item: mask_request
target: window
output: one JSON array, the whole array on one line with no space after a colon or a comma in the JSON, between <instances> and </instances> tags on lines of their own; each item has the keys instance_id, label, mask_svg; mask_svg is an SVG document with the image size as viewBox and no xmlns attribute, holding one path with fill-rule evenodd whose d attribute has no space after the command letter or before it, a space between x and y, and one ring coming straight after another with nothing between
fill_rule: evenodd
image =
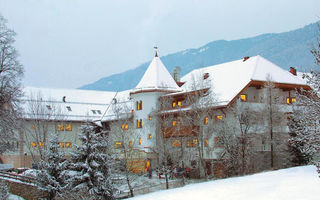
<instances>
[{"instance_id":1,"label":"window","mask_svg":"<svg viewBox=\"0 0 320 200\"><path fill-rule=\"evenodd\" d=\"M70 106L66 106L66 107L68 111L72 111L71 107Z\"/></svg>"},{"instance_id":2,"label":"window","mask_svg":"<svg viewBox=\"0 0 320 200\"><path fill-rule=\"evenodd\" d=\"M216 118L218 120L222 120L222 115L217 115Z\"/></svg>"},{"instance_id":3,"label":"window","mask_svg":"<svg viewBox=\"0 0 320 200\"><path fill-rule=\"evenodd\" d=\"M72 125L70 124L68 124L65 126L65 130L68 131L72 131Z\"/></svg>"},{"instance_id":4,"label":"window","mask_svg":"<svg viewBox=\"0 0 320 200\"><path fill-rule=\"evenodd\" d=\"M128 124L122 124L121 128L123 129L121 130L128 130Z\"/></svg>"},{"instance_id":5,"label":"window","mask_svg":"<svg viewBox=\"0 0 320 200\"><path fill-rule=\"evenodd\" d=\"M148 119L151 121L152 120L152 116L150 115L149 114Z\"/></svg>"},{"instance_id":6,"label":"window","mask_svg":"<svg viewBox=\"0 0 320 200\"><path fill-rule=\"evenodd\" d=\"M133 146L133 142L131 141L129 141L129 148L132 148Z\"/></svg>"},{"instance_id":7,"label":"window","mask_svg":"<svg viewBox=\"0 0 320 200\"><path fill-rule=\"evenodd\" d=\"M141 118L140 120L140 128L144 127L143 126L143 122Z\"/></svg>"},{"instance_id":8,"label":"window","mask_svg":"<svg viewBox=\"0 0 320 200\"><path fill-rule=\"evenodd\" d=\"M64 125L59 125L61 124L57 125L58 131L64 131Z\"/></svg>"},{"instance_id":9,"label":"window","mask_svg":"<svg viewBox=\"0 0 320 200\"><path fill-rule=\"evenodd\" d=\"M137 101L136 104L136 110L142 110L143 106L142 108L142 101L140 100L141 101Z\"/></svg>"},{"instance_id":10,"label":"window","mask_svg":"<svg viewBox=\"0 0 320 200\"><path fill-rule=\"evenodd\" d=\"M64 142L59 142L59 146L60 148L64 148Z\"/></svg>"},{"instance_id":11,"label":"window","mask_svg":"<svg viewBox=\"0 0 320 200\"><path fill-rule=\"evenodd\" d=\"M148 134L148 139L152 139L152 134Z\"/></svg>"},{"instance_id":12,"label":"window","mask_svg":"<svg viewBox=\"0 0 320 200\"><path fill-rule=\"evenodd\" d=\"M204 146L207 147L209 146L209 142L207 137L205 140L205 142Z\"/></svg>"},{"instance_id":13,"label":"window","mask_svg":"<svg viewBox=\"0 0 320 200\"><path fill-rule=\"evenodd\" d=\"M98 114L102 114L100 110L96 110Z\"/></svg>"},{"instance_id":14,"label":"window","mask_svg":"<svg viewBox=\"0 0 320 200\"><path fill-rule=\"evenodd\" d=\"M191 140L187 140L186 144L188 145L186 146L190 148L191 147L196 147L198 142L199 141L195 138Z\"/></svg>"},{"instance_id":15,"label":"window","mask_svg":"<svg viewBox=\"0 0 320 200\"><path fill-rule=\"evenodd\" d=\"M208 125L208 122L209 118L207 117L205 117L204 122L205 125Z\"/></svg>"},{"instance_id":16,"label":"window","mask_svg":"<svg viewBox=\"0 0 320 200\"><path fill-rule=\"evenodd\" d=\"M72 147L72 143L70 142L66 142L65 145L66 148L71 148Z\"/></svg>"},{"instance_id":17,"label":"window","mask_svg":"<svg viewBox=\"0 0 320 200\"><path fill-rule=\"evenodd\" d=\"M181 108L182 103L183 102L179 101L177 103L179 108L180 106Z\"/></svg>"},{"instance_id":18,"label":"window","mask_svg":"<svg viewBox=\"0 0 320 200\"><path fill-rule=\"evenodd\" d=\"M247 95L246 94L242 94L240 95L240 99L242 102L246 102L247 100Z\"/></svg>"},{"instance_id":19,"label":"window","mask_svg":"<svg viewBox=\"0 0 320 200\"><path fill-rule=\"evenodd\" d=\"M97 110L91 110L93 114L97 114L96 111Z\"/></svg>"},{"instance_id":20,"label":"window","mask_svg":"<svg viewBox=\"0 0 320 200\"><path fill-rule=\"evenodd\" d=\"M137 128L142 128L143 126L143 122L141 118L140 120L138 120L136 121L137 125Z\"/></svg>"},{"instance_id":21,"label":"window","mask_svg":"<svg viewBox=\"0 0 320 200\"><path fill-rule=\"evenodd\" d=\"M35 127L36 126L32 125L32 129L35 129Z\"/></svg>"},{"instance_id":22,"label":"window","mask_svg":"<svg viewBox=\"0 0 320 200\"><path fill-rule=\"evenodd\" d=\"M172 104L172 108L175 108L176 106L176 101L173 101Z\"/></svg>"},{"instance_id":23,"label":"window","mask_svg":"<svg viewBox=\"0 0 320 200\"><path fill-rule=\"evenodd\" d=\"M32 147L36 147L36 143L35 142L31 142L30 145Z\"/></svg>"},{"instance_id":24,"label":"window","mask_svg":"<svg viewBox=\"0 0 320 200\"><path fill-rule=\"evenodd\" d=\"M172 142L172 146L175 147L181 147L182 143L181 144L181 140L173 140Z\"/></svg>"},{"instance_id":25,"label":"window","mask_svg":"<svg viewBox=\"0 0 320 200\"><path fill-rule=\"evenodd\" d=\"M176 125L176 121L174 121L176 120L172 121L172 126L175 126Z\"/></svg>"},{"instance_id":26,"label":"window","mask_svg":"<svg viewBox=\"0 0 320 200\"><path fill-rule=\"evenodd\" d=\"M122 147L122 142L118 141L116 142L115 143L115 149L123 148Z\"/></svg>"},{"instance_id":27,"label":"window","mask_svg":"<svg viewBox=\"0 0 320 200\"><path fill-rule=\"evenodd\" d=\"M48 110L52 110L51 106L50 105L46 105L46 106Z\"/></svg>"},{"instance_id":28,"label":"window","mask_svg":"<svg viewBox=\"0 0 320 200\"><path fill-rule=\"evenodd\" d=\"M222 147L223 147L223 144L220 142L218 137L214 137L214 143L215 147L219 147L217 148Z\"/></svg>"},{"instance_id":29,"label":"window","mask_svg":"<svg viewBox=\"0 0 320 200\"><path fill-rule=\"evenodd\" d=\"M139 138L139 145L141 145L141 138Z\"/></svg>"},{"instance_id":30,"label":"window","mask_svg":"<svg viewBox=\"0 0 320 200\"><path fill-rule=\"evenodd\" d=\"M38 147L40 147L40 148L44 146L43 142L38 142Z\"/></svg>"},{"instance_id":31,"label":"window","mask_svg":"<svg viewBox=\"0 0 320 200\"><path fill-rule=\"evenodd\" d=\"M295 103L296 102L296 98L294 97L289 98L291 97L287 97L286 99L286 103L289 104Z\"/></svg>"},{"instance_id":32,"label":"window","mask_svg":"<svg viewBox=\"0 0 320 200\"><path fill-rule=\"evenodd\" d=\"M196 138L192 140L193 144L192 143L193 147L196 147L198 143L198 140Z\"/></svg>"}]
</instances>

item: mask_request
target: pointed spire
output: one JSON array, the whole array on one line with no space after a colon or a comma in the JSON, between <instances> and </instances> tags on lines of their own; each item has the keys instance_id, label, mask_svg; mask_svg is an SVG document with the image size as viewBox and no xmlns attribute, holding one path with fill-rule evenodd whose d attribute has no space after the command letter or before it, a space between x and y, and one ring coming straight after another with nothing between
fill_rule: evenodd
<instances>
[{"instance_id":1,"label":"pointed spire","mask_svg":"<svg viewBox=\"0 0 320 200\"><path fill-rule=\"evenodd\" d=\"M154 47L155 51L155 57L158 57L158 47L156 46Z\"/></svg>"}]
</instances>

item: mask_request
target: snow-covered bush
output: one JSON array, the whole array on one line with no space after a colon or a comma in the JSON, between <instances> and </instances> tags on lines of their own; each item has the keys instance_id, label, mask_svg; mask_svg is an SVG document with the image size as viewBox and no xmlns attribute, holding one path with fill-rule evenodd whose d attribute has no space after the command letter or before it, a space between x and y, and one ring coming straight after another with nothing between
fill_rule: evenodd
<instances>
[{"instance_id":1,"label":"snow-covered bush","mask_svg":"<svg viewBox=\"0 0 320 200\"><path fill-rule=\"evenodd\" d=\"M4 181L0 181L0 199L3 200L7 200L9 196L9 189L5 182Z\"/></svg>"}]
</instances>

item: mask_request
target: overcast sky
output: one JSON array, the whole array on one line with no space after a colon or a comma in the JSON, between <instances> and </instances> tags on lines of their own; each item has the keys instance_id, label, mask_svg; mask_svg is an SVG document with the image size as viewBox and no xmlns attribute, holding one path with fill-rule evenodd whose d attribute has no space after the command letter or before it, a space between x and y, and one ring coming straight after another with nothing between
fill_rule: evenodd
<instances>
[{"instance_id":1,"label":"overcast sky","mask_svg":"<svg viewBox=\"0 0 320 200\"><path fill-rule=\"evenodd\" d=\"M0 0L0 12L8 21L8 26L17 32L15 45L20 53L20 60L25 68L24 85L29 86L63 88L76 88L95 81L100 78L132 68L153 58L153 45L159 46L160 56L190 48L197 48L211 41L222 39L231 40L255 36L263 33L282 32L292 30L314 22L320 20L320 0Z\"/></svg>"}]
</instances>

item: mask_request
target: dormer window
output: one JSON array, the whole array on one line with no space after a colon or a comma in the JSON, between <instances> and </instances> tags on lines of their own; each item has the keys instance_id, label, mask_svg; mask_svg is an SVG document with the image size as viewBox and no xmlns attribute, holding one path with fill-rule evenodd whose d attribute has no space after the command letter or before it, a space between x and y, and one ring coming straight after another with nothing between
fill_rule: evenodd
<instances>
[{"instance_id":1,"label":"dormer window","mask_svg":"<svg viewBox=\"0 0 320 200\"><path fill-rule=\"evenodd\" d=\"M203 76L203 80L207 79L209 77L209 73L205 73Z\"/></svg>"},{"instance_id":2,"label":"dormer window","mask_svg":"<svg viewBox=\"0 0 320 200\"><path fill-rule=\"evenodd\" d=\"M66 106L66 107L68 111L72 111L71 107L70 106Z\"/></svg>"}]
</instances>

